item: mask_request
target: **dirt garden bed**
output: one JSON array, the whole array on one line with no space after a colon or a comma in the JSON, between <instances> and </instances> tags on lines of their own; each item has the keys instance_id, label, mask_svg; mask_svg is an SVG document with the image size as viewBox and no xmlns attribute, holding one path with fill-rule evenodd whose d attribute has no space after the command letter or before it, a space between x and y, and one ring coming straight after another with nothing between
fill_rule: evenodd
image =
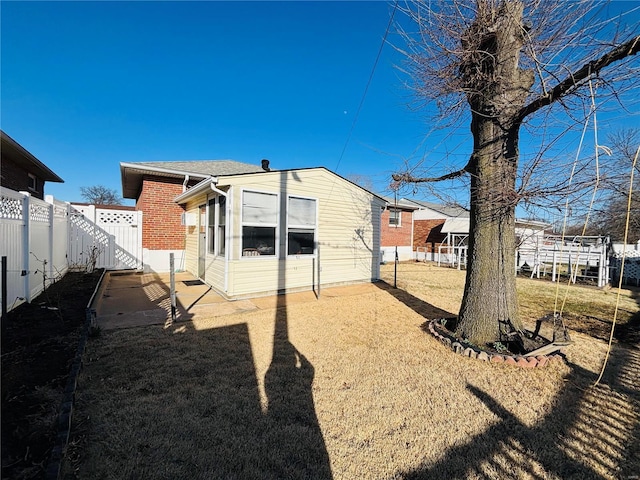
<instances>
[{"instance_id":1,"label":"dirt garden bed","mask_svg":"<svg viewBox=\"0 0 640 480\"><path fill-rule=\"evenodd\" d=\"M45 472L58 430L57 421L64 390L86 318L86 307L97 286L103 270L96 270L91 273L69 272L29 304L23 304L10 311L3 322L1 375L2 389L2 479L45 479Z\"/></svg>"}]
</instances>

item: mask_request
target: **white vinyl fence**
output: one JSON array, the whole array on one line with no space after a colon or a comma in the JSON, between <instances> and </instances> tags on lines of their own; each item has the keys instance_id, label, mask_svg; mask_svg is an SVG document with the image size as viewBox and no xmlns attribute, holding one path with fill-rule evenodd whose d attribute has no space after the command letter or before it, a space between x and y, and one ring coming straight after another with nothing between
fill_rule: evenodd
<instances>
[{"instance_id":1,"label":"white vinyl fence","mask_svg":"<svg viewBox=\"0 0 640 480\"><path fill-rule=\"evenodd\" d=\"M81 268L89 262L96 261L96 268L117 269L142 269L142 211L98 208L93 205L78 205L72 204L70 219L69 263L71 268L77 265Z\"/></svg>"},{"instance_id":2,"label":"white vinyl fence","mask_svg":"<svg viewBox=\"0 0 640 480\"><path fill-rule=\"evenodd\" d=\"M94 268L117 269L142 269L142 212L120 209L101 209L94 206L76 206L56 200L51 195L44 201L0 186L0 257L6 257L7 269L6 285L0 285L3 292L5 287L7 311L24 302L29 302L42 292L46 286L63 276L69 270L90 270Z\"/></svg>"},{"instance_id":3,"label":"white vinyl fence","mask_svg":"<svg viewBox=\"0 0 640 480\"><path fill-rule=\"evenodd\" d=\"M39 294L49 284L64 275L68 269L67 256L68 233L67 220L70 207L67 203L52 200L48 202L1 187L0 194L0 256L7 257L7 278L6 285L8 310L25 301L29 302Z\"/></svg>"},{"instance_id":4,"label":"white vinyl fence","mask_svg":"<svg viewBox=\"0 0 640 480\"><path fill-rule=\"evenodd\" d=\"M620 280L620 273L622 269L622 258L625 257L625 261L624 265L622 283L624 285L640 286L640 240L635 244L629 244L625 245L621 243L612 243L612 256L611 260L612 272L612 285L617 285Z\"/></svg>"}]
</instances>

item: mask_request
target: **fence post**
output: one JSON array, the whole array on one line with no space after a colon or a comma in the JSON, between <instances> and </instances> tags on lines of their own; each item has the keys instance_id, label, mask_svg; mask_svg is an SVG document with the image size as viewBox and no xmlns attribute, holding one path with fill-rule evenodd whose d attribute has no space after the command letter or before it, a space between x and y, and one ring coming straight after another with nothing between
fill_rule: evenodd
<instances>
[{"instance_id":1,"label":"fence post","mask_svg":"<svg viewBox=\"0 0 640 480\"><path fill-rule=\"evenodd\" d=\"M67 213L66 217L67 221L66 220L67 236L67 248L66 250L67 268L70 268L70 261L73 257L72 240L72 235L73 231L72 226L72 208L70 202L66 202Z\"/></svg>"},{"instance_id":2,"label":"fence post","mask_svg":"<svg viewBox=\"0 0 640 480\"><path fill-rule=\"evenodd\" d=\"M22 209L23 227L23 236L22 240L23 254L21 274L23 276L24 292L25 302L30 303L31 299L30 288L30 224L31 221L30 216L30 194L27 192L19 192L24 195Z\"/></svg>"},{"instance_id":3,"label":"fence post","mask_svg":"<svg viewBox=\"0 0 640 480\"><path fill-rule=\"evenodd\" d=\"M7 256L1 256L1 293L2 297L1 314L0 320L1 322L1 330L4 331L7 320L7 311L8 307L7 294L8 294L7 287Z\"/></svg>"},{"instance_id":4,"label":"fence post","mask_svg":"<svg viewBox=\"0 0 640 480\"><path fill-rule=\"evenodd\" d=\"M143 258L143 245L142 241L143 227L143 210L136 211L137 215L136 229L137 235L137 244L136 255L138 260L136 268L142 271L144 267Z\"/></svg>"},{"instance_id":5,"label":"fence post","mask_svg":"<svg viewBox=\"0 0 640 480\"><path fill-rule=\"evenodd\" d=\"M47 196L47 201L49 204L49 237L48 241L49 249L49 283L54 279L54 240L55 236L54 225L54 201L52 196Z\"/></svg>"},{"instance_id":6,"label":"fence post","mask_svg":"<svg viewBox=\"0 0 640 480\"><path fill-rule=\"evenodd\" d=\"M603 278L604 277L603 273L605 262L605 257L606 247L604 243L602 243L599 249L598 256L599 260L598 261L598 287L602 287L605 285Z\"/></svg>"}]
</instances>

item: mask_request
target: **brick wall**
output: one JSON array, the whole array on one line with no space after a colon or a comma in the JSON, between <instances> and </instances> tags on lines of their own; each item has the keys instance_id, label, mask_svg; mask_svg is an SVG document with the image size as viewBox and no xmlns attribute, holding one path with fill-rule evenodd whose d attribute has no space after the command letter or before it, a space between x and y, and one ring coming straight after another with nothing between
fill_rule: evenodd
<instances>
[{"instance_id":1,"label":"brick wall","mask_svg":"<svg viewBox=\"0 0 640 480\"><path fill-rule=\"evenodd\" d=\"M446 234L441 233L441 229L445 221L444 219L434 219L430 220L414 220L414 236L413 247L415 251L417 247L427 247L427 252L437 252L438 247L446 238Z\"/></svg>"},{"instance_id":2,"label":"brick wall","mask_svg":"<svg viewBox=\"0 0 640 480\"><path fill-rule=\"evenodd\" d=\"M22 191L29 192L32 196L40 199L44 199L44 186L45 182L40 178L36 176L36 190L34 191L28 188L30 183L29 172L19 165L11 161L6 158L2 158L0 171L1 177L1 185L6 188L16 191Z\"/></svg>"},{"instance_id":3,"label":"brick wall","mask_svg":"<svg viewBox=\"0 0 640 480\"><path fill-rule=\"evenodd\" d=\"M401 211L401 217L400 226L389 225L389 219L390 215L388 210L383 210L381 218L381 247L394 246L407 246L411 245L412 227L412 211Z\"/></svg>"},{"instance_id":4,"label":"brick wall","mask_svg":"<svg viewBox=\"0 0 640 480\"><path fill-rule=\"evenodd\" d=\"M136 203L136 210L143 210L143 226L142 241L143 247L152 250L176 250L185 248L185 228L181 223L181 214L185 211L181 206L173 202L174 198L183 192L182 180L163 177L144 176L141 191Z\"/></svg>"}]
</instances>

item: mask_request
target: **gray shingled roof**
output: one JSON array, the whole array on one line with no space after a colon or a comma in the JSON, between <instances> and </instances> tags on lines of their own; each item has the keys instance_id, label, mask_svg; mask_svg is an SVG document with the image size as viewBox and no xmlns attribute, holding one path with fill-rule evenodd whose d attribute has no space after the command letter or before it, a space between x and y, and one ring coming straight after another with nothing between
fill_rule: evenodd
<instances>
[{"instance_id":1,"label":"gray shingled roof","mask_svg":"<svg viewBox=\"0 0 640 480\"><path fill-rule=\"evenodd\" d=\"M449 217L469 218L469 212L462 207L448 206L443 205L430 202L414 200L404 199L401 200L418 205L419 207L423 207L431 209L441 213Z\"/></svg>"},{"instance_id":2,"label":"gray shingled roof","mask_svg":"<svg viewBox=\"0 0 640 480\"><path fill-rule=\"evenodd\" d=\"M407 209L416 210L420 207L414 203L407 202L406 199L396 199L390 196L378 195L386 201L389 207L393 207L397 204L398 207Z\"/></svg>"},{"instance_id":3,"label":"gray shingled roof","mask_svg":"<svg viewBox=\"0 0 640 480\"><path fill-rule=\"evenodd\" d=\"M167 169L168 170L174 170L180 172L214 176L232 175L246 173L253 173L265 171L259 165L249 164L231 160L207 160L205 161L167 161L145 162L133 162L130 164L142 167L146 167Z\"/></svg>"},{"instance_id":4,"label":"gray shingled roof","mask_svg":"<svg viewBox=\"0 0 640 480\"><path fill-rule=\"evenodd\" d=\"M140 191L143 175L150 174L172 178L180 178L188 175L194 180L221 176L265 172L260 165L249 164L230 160L209 160L205 161L165 161L143 162L122 162L120 166L123 192L123 198L136 198Z\"/></svg>"}]
</instances>

